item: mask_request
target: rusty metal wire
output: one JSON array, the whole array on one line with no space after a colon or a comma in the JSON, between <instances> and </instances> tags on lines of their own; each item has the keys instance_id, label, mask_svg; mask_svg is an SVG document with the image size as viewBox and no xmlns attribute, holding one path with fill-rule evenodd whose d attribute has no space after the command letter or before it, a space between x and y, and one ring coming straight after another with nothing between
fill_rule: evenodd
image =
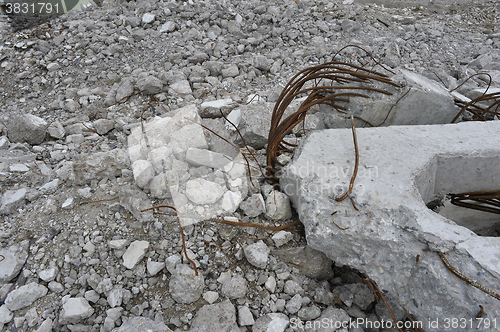
<instances>
[{"instance_id":1,"label":"rusty metal wire","mask_svg":"<svg viewBox=\"0 0 500 332\"><path fill-rule=\"evenodd\" d=\"M309 109L316 105L323 104L328 105L340 112L345 113L344 103L349 102L350 97L371 98L366 92L371 92L392 95L392 93L374 86L375 82L398 87L396 83L392 82L388 76L380 72L340 61L333 61L307 68L296 74L287 84L280 95L273 110L266 154L268 175L269 179L274 182L278 182L277 171L277 166L282 166L278 160L279 153L290 152L295 145L284 141L285 136L296 126L304 120ZM284 118L285 111L294 99L303 95L308 95L296 111Z\"/></svg>"},{"instance_id":2,"label":"rusty metal wire","mask_svg":"<svg viewBox=\"0 0 500 332\"><path fill-rule=\"evenodd\" d=\"M500 190L493 190L491 191L483 191L469 192L457 194L449 194L448 196L451 200L451 204L458 206L465 207L491 213L500 214Z\"/></svg>"},{"instance_id":3,"label":"rusty metal wire","mask_svg":"<svg viewBox=\"0 0 500 332\"><path fill-rule=\"evenodd\" d=\"M452 123L456 122L461 115L466 111L473 113L472 121L485 121L490 120L486 117L489 115L490 119L496 117L500 120L500 92L494 92L496 93L484 94L479 97L472 100L465 105L455 117L452 121ZM489 106L485 106L484 103L490 104Z\"/></svg>"}]
</instances>

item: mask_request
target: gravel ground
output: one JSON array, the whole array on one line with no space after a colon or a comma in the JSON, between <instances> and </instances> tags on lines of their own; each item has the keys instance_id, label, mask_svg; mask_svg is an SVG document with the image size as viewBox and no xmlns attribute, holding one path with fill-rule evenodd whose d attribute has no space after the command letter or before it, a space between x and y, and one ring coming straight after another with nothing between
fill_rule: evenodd
<instances>
[{"instance_id":1,"label":"gravel ground","mask_svg":"<svg viewBox=\"0 0 500 332\"><path fill-rule=\"evenodd\" d=\"M434 80L438 77L450 89L479 71L489 70L497 88L500 81L500 38L498 1L464 1L446 5L441 0L426 8L385 1L386 8L368 1L154 1L105 1L102 7L92 6L82 12L72 12L31 28L15 30L4 20L1 27L0 54L0 187L3 194L0 225L1 256L0 288L0 331L123 331L147 329L188 331L303 331L297 323L326 318L336 321L361 318L374 321L391 319L355 271L335 266L323 255L309 248L300 233L283 233L204 222L184 228L189 255L197 262L200 275L196 277L182 254L182 242L177 220L173 215L148 212L146 217L139 212L140 201L150 200L147 194L135 187L134 176L126 159L127 138L133 128L156 116L166 116L183 106L228 98L239 106L255 93L264 101L274 102L288 80L302 68L330 61L333 54L348 44L361 46L387 67L409 69ZM238 220L275 226L283 224L260 212L257 198L233 214ZM360 49L347 48L336 59L362 65L368 57ZM306 327L307 331L391 331L387 329L358 326L321 328ZM487 86L483 76L476 76L458 90L469 97L474 88ZM271 189L263 184L255 194L266 200ZM74 175L66 167L71 160L75 164ZM393 299L393 310L404 313ZM128 319L143 316L143 321ZM287 222L298 220L294 214Z\"/></svg>"}]
</instances>

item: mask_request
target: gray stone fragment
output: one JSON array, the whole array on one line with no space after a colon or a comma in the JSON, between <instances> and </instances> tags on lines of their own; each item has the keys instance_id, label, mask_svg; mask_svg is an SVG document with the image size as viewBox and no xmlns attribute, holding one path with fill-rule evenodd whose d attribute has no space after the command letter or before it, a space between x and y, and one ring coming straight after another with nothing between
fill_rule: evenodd
<instances>
[{"instance_id":1,"label":"gray stone fragment","mask_svg":"<svg viewBox=\"0 0 500 332\"><path fill-rule=\"evenodd\" d=\"M55 293L59 293L63 292L65 288L64 287L61 283L54 281L52 281L48 283L48 287L51 292Z\"/></svg>"},{"instance_id":2,"label":"gray stone fragment","mask_svg":"<svg viewBox=\"0 0 500 332\"><path fill-rule=\"evenodd\" d=\"M5 150L9 148L10 143L7 137L3 136L1 136L0 139L0 150Z\"/></svg>"},{"instance_id":3,"label":"gray stone fragment","mask_svg":"<svg viewBox=\"0 0 500 332\"><path fill-rule=\"evenodd\" d=\"M255 323L252 328L252 332L270 332L268 331L277 332L284 332L289 323L289 318L285 315L281 313L269 313L257 319Z\"/></svg>"},{"instance_id":4,"label":"gray stone fragment","mask_svg":"<svg viewBox=\"0 0 500 332\"><path fill-rule=\"evenodd\" d=\"M29 240L23 240L23 241L16 243L9 247L0 249L0 255L4 256L0 263L0 284L7 283L19 274L27 259L29 251Z\"/></svg>"},{"instance_id":5,"label":"gray stone fragment","mask_svg":"<svg viewBox=\"0 0 500 332\"><path fill-rule=\"evenodd\" d=\"M20 287L10 292L5 300L5 305L12 311L18 310L29 306L38 299L46 295L48 290L45 286L34 283L31 283Z\"/></svg>"},{"instance_id":6,"label":"gray stone fragment","mask_svg":"<svg viewBox=\"0 0 500 332\"><path fill-rule=\"evenodd\" d=\"M244 249L244 253L249 263L256 267L263 269L267 264L268 259L270 250L266 244L261 240L253 244L247 245Z\"/></svg>"},{"instance_id":7,"label":"gray stone fragment","mask_svg":"<svg viewBox=\"0 0 500 332\"><path fill-rule=\"evenodd\" d=\"M235 104L231 98L225 98L227 99L222 99L210 101L203 102L200 106L200 116L203 118L218 118L222 116L221 111L226 117L230 112L234 108Z\"/></svg>"},{"instance_id":8,"label":"gray stone fragment","mask_svg":"<svg viewBox=\"0 0 500 332\"><path fill-rule=\"evenodd\" d=\"M84 319L90 317L94 313L94 309L91 307L86 299L81 297L79 298L63 298L63 302L61 311L59 317L59 324L74 324L78 323Z\"/></svg>"},{"instance_id":9,"label":"gray stone fragment","mask_svg":"<svg viewBox=\"0 0 500 332\"><path fill-rule=\"evenodd\" d=\"M61 123L59 121L55 121L47 128L47 132L50 136L55 138L60 139L64 138L65 134L65 130Z\"/></svg>"},{"instance_id":10,"label":"gray stone fragment","mask_svg":"<svg viewBox=\"0 0 500 332\"><path fill-rule=\"evenodd\" d=\"M272 239L276 247L279 247L287 243L293 239L293 235L291 232L287 231L280 231L278 232L272 236Z\"/></svg>"},{"instance_id":11,"label":"gray stone fragment","mask_svg":"<svg viewBox=\"0 0 500 332\"><path fill-rule=\"evenodd\" d=\"M133 269L138 262L144 257L149 247L149 241L133 241L123 255L123 265L128 269Z\"/></svg>"},{"instance_id":12,"label":"gray stone fragment","mask_svg":"<svg viewBox=\"0 0 500 332\"><path fill-rule=\"evenodd\" d=\"M115 121L113 120L103 119L99 119L95 121L94 120L93 125L95 129L99 135L104 135L110 131L114 129L115 125Z\"/></svg>"},{"instance_id":13,"label":"gray stone fragment","mask_svg":"<svg viewBox=\"0 0 500 332\"><path fill-rule=\"evenodd\" d=\"M116 287L108 293L107 297L107 301L110 307L112 308L120 306L122 304L123 296L123 288L121 287Z\"/></svg>"},{"instance_id":14,"label":"gray stone fragment","mask_svg":"<svg viewBox=\"0 0 500 332\"><path fill-rule=\"evenodd\" d=\"M162 322L157 322L145 317L132 317L134 318L129 318L123 322L121 326L115 332L135 332L143 331L166 332L173 332Z\"/></svg>"},{"instance_id":15,"label":"gray stone fragment","mask_svg":"<svg viewBox=\"0 0 500 332\"><path fill-rule=\"evenodd\" d=\"M142 17L142 23L145 24L152 23L155 19L155 15L150 13L144 13Z\"/></svg>"},{"instance_id":16,"label":"gray stone fragment","mask_svg":"<svg viewBox=\"0 0 500 332\"><path fill-rule=\"evenodd\" d=\"M180 80L170 85L170 88L176 92L177 94L184 95L191 94L192 92L191 85L190 87L189 81L185 80Z\"/></svg>"},{"instance_id":17,"label":"gray stone fragment","mask_svg":"<svg viewBox=\"0 0 500 332\"><path fill-rule=\"evenodd\" d=\"M150 259L148 259L147 264L147 270L149 274L149 275L153 276L155 275L162 270L165 266L165 262L157 262L153 261Z\"/></svg>"},{"instance_id":18,"label":"gray stone fragment","mask_svg":"<svg viewBox=\"0 0 500 332\"><path fill-rule=\"evenodd\" d=\"M48 318L46 319L45 319L35 332L51 332L52 330L52 323L53 323L52 319Z\"/></svg>"},{"instance_id":19,"label":"gray stone fragment","mask_svg":"<svg viewBox=\"0 0 500 332\"><path fill-rule=\"evenodd\" d=\"M169 285L169 290L172 297L176 302L181 303L187 304L192 303L199 299L202 293L204 286L204 279L202 274L195 275L195 271L186 265L178 264L171 277Z\"/></svg>"},{"instance_id":20,"label":"gray stone fragment","mask_svg":"<svg viewBox=\"0 0 500 332\"><path fill-rule=\"evenodd\" d=\"M240 275L236 275L231 278L223 283L221 291L222 291L222 294L230 299L234 299L243 298L247 291L247 282L244 277Z\"/></svg>"},{"instance_id":21,"label":"gray stone fragment","mask_svg":"<svg viewBox=\"0 0 500 332\"><path fill-rule=\"evenodd\" d=\"M159 32L161 33L166 32L171 32L175 31L176 27L176 24L172 21L167 21L167 22L163 24L160 28Z\"/></svg>"},{"instance_id":22,"label":"gray stone fragment","mask_svg":"<svg viewBox=\"0 0 500 332\"><path fill-rule=\"evenodd\" d=\"M216 76L221 75L224 64L222 61L206 61L204 64L205 67L210 71L210 75L213 76L218 77Z\"/></svg>"},{"instance_id":23,"label":"gray stone fragment","mask_svg":"<svg viewBox=\"0 0 500 332\"><path fill-rule=\"evenodd\" d=\"M293 314L297 313L300 309L302 305L302 298L300 294L296 294L287 302L285 307L288 312L288 313Z\"/></svg>"},{"instance_id":24,"label":"gray stone fragment","mask_svg":"<svg viewBox=\"0 0 500 332\"><path fill-rule=\"evenodd\" d=\"M8 308L5 304L0 306L0 324L6 324L10 322L13 318L13 314Z\"/></svg>"},{"instance_id":25,"label":"gray stone fragment","mask_svg":"<svg viewBox=\"0 0 500 332\"><path fill-rule=\"evenodd\" d=\"M254 325L255 321L253 315L248 306L241 306L239 307L238 308L238 322L240 326L249 326Z\"/></svg>"},{"instance_id":26,"label":"gray stone fragment","mask_svg":"<svg viewBox=\"0 0 500 332\"><path fill-rule=\"evenodd\" d=\"M199 309L195 316L191 322L191 329L206 328L205 332L218 332L222 331L233 332L238 332L240 331L236 321L235 306L228 300L216 304L206 305Z\"/></svg>"},{"instance_id":27,"label":"gray stone fragment","mask_svg":"<svg viewBox=\"0 0 500 332\"><path fill-rule=\"evenodd\" d=\"M286 194L276 190L273 190L268 196L266 200L266 209L265 216L269 219L279 221L290 219L292 217L292 213L290 203L290 199Z\"/></svg>"},{"instance_id":28,"label":"gray stone fragment","mask_svg":"<svg viewBox=\"0 0 500 332\"><path fill-rule=\"evenodd\" d=\"M49 127L46 121L39 117L31 114L25 114L23 115L12 115L7 119L6 126L8 133L9 140L13 143L22 143L27 142L32 145L39 144L43 142L45 138L45 130Z\"/></svg>"},{"instance_id":29,"label":"gray stone fragment","mask_svg":"<svg viewBox=\"0 0 500 332\"><path fill-rule=\"evenodd\" d=\"M128 96L134 93L134 87L132 81L129 79L125 79L127 80L123 80L116 92L116 101L119 101Z\"/></svg>"},{"instance_id":30,"label":"gray stone fragment","mask_svg":"<svg viewBox=\"0 0 500 332\"><path fill-rule=\"evenodd\" d=\"M304 307L299 310L297 314L299 318L305 321L309 321L318 318L321 314L321 309L315 305L311 305L313 306Z\"/></svg>"},{"instance_id":31,"label":"gray stone fragment","mask_svg":"<svg viewBox=\"0 0 500 332\"><path fill-rule=\"evenodd\" d=\"M221 75L222 73L223 78L231 77L235 77L239 75L239 69L237 65L233 63L221 70Z\"/></svg>"},{"instance_id":32,"label":"gray stone fragment","mask_svg":"<svg viewBox=\"0 0 500 332\"><path fill-rule=\"evenodd\" d=\"M132 164L132 168L134 176L134 180L138 187L142 188L146 187L149 183L155 176L155 171L153 165L150 161L146 160L137 160Z\"/></svg>"},{"instance_id":33,"label":"gray stone fragment","mask_svg":"<svg viewBox=\"0 0 500 332\"><path fill-rule=\"evenodd\" d=\"M256 217L265 212L266 212L265 206L265 202L262 196L262 194L258 193L260 194L253 194L253 195L249 197L240 204L240 208L247 216L252 217Z\"/></svg>"},{"instance_id":34,"label":"gray stone fragment","mask_svg":"<svg viewBox=\"0 0 500 332\"><path fill-rule=\"evenodd\" d=\"M11 290L13 288L13 284L11 283L5 283L7 284L3 284L0 288L0 302L2 302L3 303L7 295Z\"/></svg>"},{"instance_id":35,"label":"gray stone fragment","mask_svg":"<svg viewBox=\"0 0 500 332\"><path fill-rule=\"evenodd\" d=\"M85 299L93 303L96 303L100 298L100 296L95 290L91 289L93 290L86 291L84 295Z\"/></svg>"},{"instance_id":36,"label":"gray stone fragment","mask_svg":"<svg viewBox=\"0 0 500 332\"><path fill-rule=\"evenodd\" d=\"M271 69L272 63L272 61L261 55L257 55L252 58L251 64L256 68L263 71L267 72Z\"/></svg>"},{"instance_id":37,"label":"gray stone fragment","mask_svg":"<svg viewBox=\"0 0 500 332\"><path fill-rule=\"evenodd\" d=\"M321 288L317 288L315 291L314 300L318 303L329 305L333 303L334 303L335 295L322 287Z\"/></svg>"},{"instance_id":38,"label":"gray stone fragment","mask_svg":"<svg viewBox=\"0 0 500 332\"><path fill-rule=\"evenodd\" d=\"M318 279L329 279L333 278L333 272L331 267L332 261L324 254L307 246L305 247L301 247L286 249L273 250L272 254L278 257L285 262L292 263L305 275L311 278Z\"/></svg>"},{"instance_id":39,"label":"gray stone fragment","mask_svg":"<svg viewBox=\"0 0 500 332\"><path fill-rule=\"evenodd\" d=\"M351 291L351 293L354 295L353 302L355 304L362 310L366 310L366 309L371 303L375 301L375 298L372 290L365 284L361 284L349 284L345 286Z\"/></svg>"},{"instance_id":40,"label":"gray stone fragment","mask_svg":"<svg viewBox=\"0 0 500 332\"><path fill-rule=\"evenodd\" d=\"M54 280L57 275L57 269L55 268L50 268L40 271L38 274L39 278L46 282L50 282Z\"/></svg>"},{"instance_id":41,"label":"gray stone fragment","mask_svg":"<svg viewBox=\"0 0 500 332\"><path fill-rule=\"evenodd\" d=\"M238 108L241 110L243 124L240 130L247 145L257 149L261 149L267 144L267 140L270 128L272 110L275 104L261 101L255 101L247 105L242 105ZM236 140L239 145L241 140Z\"/></svg>"},{"instance_id":42,"label":"gray stone fragment","mask_svg":"<svg viewBox=\"0 0 500 332\"><path fill-rule=\"evenodd\" d=\"M210 304L212 304L219 298L219 294L217 292L213 291L208 291L204 293L203 294L203 298Z\"/></svg>"},{"instance_id":43,"label":"gray stone fragment","mask_svg":"<svg viewBox=\"0 0 500 332\"><path fill-rule=\"evenodd\" d=\"M163 85L161 81L157 78L153 76L147 76L137 81L137 85L140 91L144 91L145 93L154 94L161 92Z\"/></svg>"},{"instance_id":44,"label":"gray stone fragment","mask_svg":"<svg viewBox=\"0 0 500 332\"><path fill-rule=\"evenodd\" d=\"M295 295L297 294L304 295L304 290L297 281L293 280L287 280L284 285L283 292L289 295Z\"/></svg>"}]
</instances>

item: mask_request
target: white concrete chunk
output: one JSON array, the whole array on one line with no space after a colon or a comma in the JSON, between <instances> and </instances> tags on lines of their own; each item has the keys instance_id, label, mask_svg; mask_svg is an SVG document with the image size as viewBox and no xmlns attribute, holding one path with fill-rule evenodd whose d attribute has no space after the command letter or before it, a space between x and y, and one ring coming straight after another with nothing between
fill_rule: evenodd
<instances>
[{"instance_id":1,"label":"white concrete chunk","mask_svg":"<svg viewBox=\"0 0 500 332\"><path fill-rule=\"evenodd\" d=\"M293 239L293 235L291 232L285 231L280 231L278 232L272 236L272 239L276 247L279 247L285 244L291 240Z\"/></svg>"},{"instance_id":2,"label":"white concrete chunk","mask_svg":"<svg viewBox=\"0 0 500 332\"><path fill-rule=\"evenodd\" d=\"M239 192L227 191L223 196L221 204L221 207L227 212L231 213L235 212L238 208L243 199L241 194Z\"/></svg>"},{"instance_id":3,"label":"white concrete chunk","mask_svg":"<svg viewBox=\"0 0 500 332\"><path fill-rule=\"evenodd\" d=\"M224 193L224 191L220 185L216 183L199 178L193 180L189 180L186 184L186 196L193 202L197 204L213 204L221 198Z\"/></svg>"},{"instance_id":4,"label":"white concrete chunk","mask_svg":"<svg viewBox=\"0 0 500 332\"><path fill-rule=\"evenodd\" d=\"M94 310L89 304L85 298L80 297L78 298L71 298L63 299L63 304L62 309L59 316L59 324L66 324L70 323L74 324L79 322L86 318L90 317L93 314Z\"/></svg>"},{"instance_id":5,"label":"white concrete chunk","mask_svg":"<svg viewBox=\"0 0 500 332\"><path fill-rule=\"evenodd\" d=\"M263 269L267 264L268 259L270 250L266 244L261 240L253 244L247 245L244 249L244 253L249 263L256 267Z\"/></svg>"},{"instance_id":6,"label":"white concrete chunk","mask_svg":"<svg viewBox=\"0 0 500 332\"><path fill-rule=\"evenodd\" d=\"M132 164L132 168L134 176L137 186L143 188L148 185L155 175L155 171L153 166L151 162L146 160L137 160Z\"/></svg>"},{"instance_id":7,"label":"white concrete chunk","mask_svg":"<svg viewBox=\"0 0 500 332\"><path fill-rule=\"evenodd\" d=\"M144 257L149 247L149 241L133 241L123 255L123 265L129 269L133 269L136 264Z\"/></svg>"},{"instance_id":8,"label":"white concrete chunk","mask_svg":"<svg viewBox=\"0 0 500 332\"><path fill-rule=\"evenodd\" d=\"M150 259L148 259L147 264L147 270L150 275L153 276L155 275L162 270L165 266L165 262L157 262L153 261Z\"/></svg>"},{"instance_id":9,"label":"white concrete chunk","mask_svg":"<svg viewBox=\"0 0 500 332\"><path fill-rule=\"evenodd\" d=\"M204 293L203 294L203 298L210 304L214 303L219 297L219 294L216 292L212 291L208 291Z\"/></svg>"}]
</instances>

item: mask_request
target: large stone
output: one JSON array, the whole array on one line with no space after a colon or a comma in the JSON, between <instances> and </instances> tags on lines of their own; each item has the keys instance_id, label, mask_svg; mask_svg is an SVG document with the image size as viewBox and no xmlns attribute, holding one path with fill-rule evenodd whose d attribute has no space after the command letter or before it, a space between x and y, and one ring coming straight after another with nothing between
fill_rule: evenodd
<instances>
[{"instance_id":1,"label":"large stone","mask_svg":"<svg viewBox=\"0 0 500 332\"><path fill-rule=\"evenodd\" d=\"M205 332L218 332L222 331L229 332L236 332L240 331L236 322L235 308L229 299L216 304L206 305L200 308L191 322L191 327L194 331L198 328L206 328Z\"/></svg>"},{"instance_id":2,"label":"large stone","mask_svg":"<svg viewBox=\"0 0 500 332\"><path fill-rule=\"evenodd\" d=\"M20 287L10 292L5 300L5 304L9 310L13 311L21 309L29 306L38 299L46 295L48 290L45 286L34 283L31 283Z\"/></svg>"},{"instance_id":3,"label":"large stone","mask_svg":"<svg viewBox=\"0 0 500 332\"><path fill-rule=\"evenodd\" d=\"M295 247L287 249L272 250L273 255L288 263L290 263L297 267L303 274L311 278L318 279L329 279L333 277L332 264L332 260L327 257L324 253L313 249L309 246L303 247Z\"/></svg>"},{"instance_id":4,"label":"large stone","mask_svg":"<svg viewBox=\"0 0 500 332\"><path fill-rule=\"evenodd\" d=\"M249 263L256 267L263 269L267 264L269 254L270 250L266 244L262 241L259 241L253 244L247 245L244 249L244 253Z\"/></svg>"},{"instance_id":5,"label":"large stone","mask_svg":"<svg viewBox=\"0 0 500 332\"><path fill-rule=\"evenodd\" d=\"M243 138L246 144L256 149L261 149L267 144L267 140L270 128L272 110L275 104L266 102L259 101L257 102L253 102L247 105L240 106L243 123L241 130Z\"/></svg>"},{"instance_id":6,"label":"large stone","mask_svg":"<svg viewBox=\"0 0 500 332\"><path fill-rule=\"evenodd\" d=\"M27 142L32 145L39 144L43 142L45 138L45 132L48 128L48 125L46 121L39 117L31 114L26 114L22 115L10 115L6 123L8 134L9 140L13 143L22 143Z\"/></svg>"},{"instance_id":7,"label":"large stone","mask_svg":"<svg viewBox=\"0 0 500 332\"><path fill-rule=\"evenodd\" d=\"M59 316L59 324L78 323L84 319L89 317L93 314L94 310L89 304L85 298L79 297L77 298L69 298L63 299L63 304L61 312Z\"/></svg>"},{"instance_id":8,"label":"large stone","mask_svg":"<svg viewBox=\"0 0 500 332\"><path fill-rule=\"evenodd\" d=\"M123 255L123 265L128 269L133 269L138 262L144 257L149 247L149 241L133 241Z\"/></svg>"},{"instance_id":9,"label":"large stone","mask_svg":"<svg viewBox=\"0 0 500 332\"><path fill-rule=\"evenodd\" d=\"M195 274L195 271L186 265L179 264L175 269L171 277L169 285L169 290L172 297L176 302L181 303L187 304L192 303L198 300L201 296L204 286L204 280L203 275L199 273L197 277Z\"/></svg>"},{"instance_id":10,"label":"large stone","mask_svg":"<svg viewBox=\"0 0 500 332\"><path fill-rule=\"evenodd\" d=\"M364 128L357 130L360 164L351 197L339 202L335 200L347 191L354 166L354 148L348 144L325 144L325 142L352 142L352 134L350 129L328 130L312 133L296 152L294 162L285 169L281 181L282 188L290 196L304 226L308 243L311 247L323 252L338 265L348 265L366 274L391 295L418 320L439 319L445 312L448 317L468 319L477 309L477 303L488 304L489 314L493 317L500 315L499 301L460 279L447 269L437 253L446 253L450 264L462 273L484 286L493 288L500 283L500 242L498 237L480 237L466 227L493 227L481 220L455 222L427 208L426 204L433 201L442 201L445 194L500 189L500 177L491 175L500 174L500 122L494 121L485 123L461 123L452 125Z\"/></svg>"}]
</instances>

